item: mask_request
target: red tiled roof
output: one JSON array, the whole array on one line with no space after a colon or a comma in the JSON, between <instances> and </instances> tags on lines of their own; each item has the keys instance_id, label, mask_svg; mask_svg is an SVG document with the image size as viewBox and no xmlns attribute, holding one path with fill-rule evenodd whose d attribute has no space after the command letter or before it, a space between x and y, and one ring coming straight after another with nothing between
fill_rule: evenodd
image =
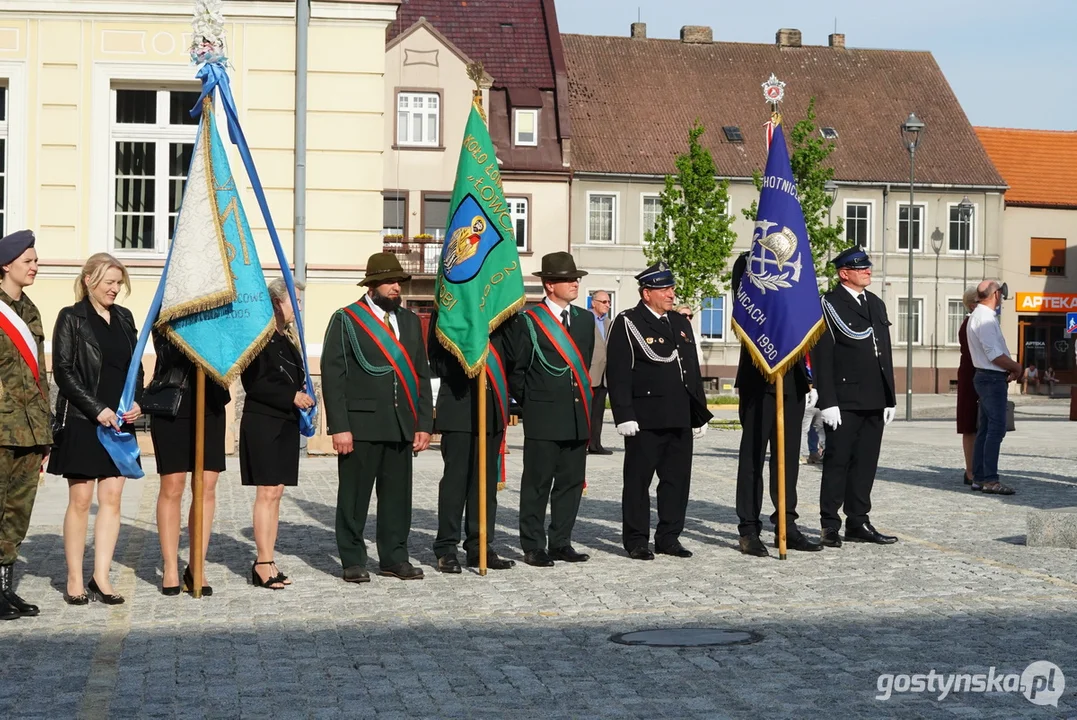
<instances>
[{"instance_id":1,"label":"red tiled roof","mask_svg":"<svg viewBox=\"0 0 1077 720\"><path fill-rule=\"evenodd\" d=\"M494 87L516 86L555 89L555 77L548 29L542 0L406 0L398 8L396 21L388 27L387 42L404 32L423 17L470 58L483 61L486 70L494 79Z\"/></svg>"},{"instance_id":2,"label":"red tiled roof","mask_svg":"<svg viewBox=\"0 0 1077 720\"><path fill-rule=\"evenodd\" d=\"M1006 205L1017 205L1063 207L1077 207L1077 131L1054 131L977 127L976 131L986 151L1010 187L1005 194Z\"/></svg>"},{"instance_id":3,"label":"red tiled roof","mask_svg":"<svg viewBox=\"0 0 1077 720\"><path fill-rule=\"evenodd\" d=\"M686 148L688 129L698 117L708 129L703 137L722 175L745 178L765 166L765 123L769 116L760 85L773 73L787 84L783 110L787 134L814 95L818 126L834 126L839 136L830 159L837 181L908 183L909 158L898 129L911 111L927 124L916 158L916 182L980 186L1003 186L1004 182L984 150L931 53L887 50L836 49L822 46L785 47L740 43L687 44L677 40L590 36L564 34L563 39L570 85L570 112L573 124L574 166L577 171L664 175L674 170L674 158ZM745 142L732 144L723 137L722 126L739 125Z\"/></svg>"}]
</instances>

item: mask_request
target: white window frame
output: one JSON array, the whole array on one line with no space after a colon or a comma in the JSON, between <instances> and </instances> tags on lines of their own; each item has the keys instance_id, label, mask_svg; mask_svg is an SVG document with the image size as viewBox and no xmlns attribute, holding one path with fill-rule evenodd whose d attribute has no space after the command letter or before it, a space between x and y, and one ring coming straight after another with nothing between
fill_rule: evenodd
<instances>
[{"instance_id":1,"label":"white window frame","mask_svg":"<svg viewBox=\"0 0 1077 720\"><path fill-rule=\"evenodd\" d=\"M519 146L537 146L539 139L539 109L535 108L515 108L513 116L513 129L514 145ZM520 120L521 115L530 115L533 119L533 141L527 141L521 140L519 119Z\"/></svg>"},{"instance_id":2,"label":"white window frame","mask_svg":"<svg viewBox=\"0 0 1077 720\"><path fill-rule=\"evenodd\" d=\"M110 155L109 209L111 233L110 252L120 257L143 258L154 258L166 256L171 240L169 233L169 205L172 175L169 168L169 147L173 144L195 144L199 125L170 125L170 91L197 92L197 86L179 88L173 84L167 87L145 87L120 82L113 85L110 92ZM153 142L155 153L155 169L154 245L152 250L121 248L115 246L115 197L117 174L115 162L115 145L121 142ZM124 90L150 91L155 93L157 122L153 124L121 124L116 122L117 93Z\"/></svg>"},{"instance_id":3,"label":"white window frame","mask_svg":"<svg viewBox=\"0 0 1077 720\"><path fill-rule=\"evenodd\" d=\"M7 104L6 121L3 135L6 139L4 163L4 234L30 226L26 212L27 200L28 125L27 84L27 74L26 63L21 61L0 61L0 82L6 85ZM41 227L39 223L32 223L36 229Z\"/></svg>"},{"instance_id":4,"label":"white window frame","mask_svg":"<svg viewBox=\"0 0 1077 720\"><path fill-rule=\"evenodd\" d=\"M728 292L721 295L723 300L722 321L722 338L717 338L709 337L703 334L702 329L702 314L705 310L701 307L694 312L698 317L698 323L693 319L693 328L698 331L700 340L703 344L717 344L729 342L729 334L731 330L730 318L732 305L732 294Z\"/></svg>"},{"instance_id":5,"label":"white window frame","mask_svg":"<svg viewBox=\"0 0 1077 720\"><path fill-rule=\"evenodd\" d=\"M416 91L397 91L394 116L397 124L396 139L398 147L440 147L442 107L442 97L438 92ZM413 98L423 97L424 101L434 97L437 101L437 106L433 114L436 122L434 136L432 140L426 137L426 126L425 121L430 115L430 110L425 108L419 113L409 107L406 111L402 111L400 107L401 98ZM411 117L418 114L424 118L424 139L417 141L409 139L405 141L400 132L400 112L408 112L409 117L408 126L410 136Z\"/></svg>"},{"instance_id":6,"label":"white window frame","mask_svg":"<svg viewBox=\"0 0 1077 720\"><path fill-rule=\"evenodd\" d=\"M509 211L513 226L513 231L515 238L518 251L526 252L530 251L529 240L531 209L530 198L519 196L506 196L505 200L509 207ZM518 236L516 232L519 218L517 203L523 203L523 212L524 230L523 237Z\"/></svg>"},{"instance_id":7,"label":"white window frame","mask_svg":"<svg viewBox=\"0 0 1077 720\"><path fill-rule=\"evenodd\" d=\"M847 198L843 200L843 213L842 218L848 223L849 216L848 209L850 205L863 205L868 207L867 230L867 244L863 246L865 250L869 251L873 249L874 237L875 200L871 199Z\"/></svg>"},{"instance_id":8,"label":"white window frame","mask_svg":"<svg viewBox=\"0 0 1077 720\"><path fill-rule=\"evenodd\" d=\"M926 229L928 226L928 212L927 203L919 202L915 202L913 206L921 209L921 217L919 237L917 238L918 246L913 248L913 252L922 254L925 252L926 238ZM900 247L900 211L903 207L907 208L909 205L908 201L902 202L898 201L895 206L896 217L895 228L895 244L898 252L904 253L908 253L909 249ZM910 225L912 219L910 214Z\"/></svg>"},{"instance_id":9,"label":"white window frame","mask_svg":"<svg viewBox=\"0 0 1077 720\"><path fill-rule=\"evenodd\" d=\"M946 296L945 301L946 335L946 341L944 344L949 347L956 347L960 345L958 334L961 322L959 322L952 341L950 339L949 329L950 314L949 316L950 304L956 302L961 305L963 315L961 320L968 314L967 310L964 306L964 301L962 296Z\"/></svg>"},{"instance_id":10,"label":"white window frame","mask_svg":"<svg viewBox=\"0 0 1077 720\"><path fill-rule=\"evenodd\" d=\"M585 242L588 244L593 244L605 246L617 244L619 226L618 219L618 215L620 204L620 192L614 191L587 191L586 196L585 231ZM597 240L592 238L591 233L591 208L590 203L593 196L609 197L613 199L611 223L611 240Z\"/></svg>"},{"instance_id":11,"label":"white window frame","mask_svg":"<svg viewBox=\"0 0 1077 720\"><path fill-rule=\"evenodd\" d=\"M113 88L129 83L151 89L198 88L192 82L191 67L170 64L98 62L94 63L91 112L91 173L93 178L89 190L90 214L90 247L92 252L104 251L123 257L163 260L168 247L167 243L159 252L135 251L119 251L114 248L114 195L115 191L114 164L114 141L111 135L114 113ZM228 136L223 112L218 111L215 115L218 131L224 139ZM224 141L233 169L241 162L231 144ZM193 133L197 132L196 126L186 126ZM167 235L167 217L164 231Z\"/></svg>"},{"instance_id":12,"label":"white window frame","mask_svg":"<svg viewBox=\"0 0 1077 720\"><path fill-rule=\"evenodd\" d=\"M914 304L919 304L919 309L917 327L916 331L918 339L914 339L913 345L920 346L924 346L924 324L925 320L924 315L926 308L926 302L924 297L914 295L912 299ZM900 338L901 332L907 332L907 318L903 320L900 313L900 304L908 302L908 295L902 295L897 298L897 323L899 327L897 337L894 342L895 346L905 346L908 340Z\"/></svg>"},{"instance_id":13,"label":"white window frame","mask_svg":"<svg viewBox=\"0 0 1077 720\"><path fill-rule=\"evenodd\" d=\"M947 225L945 250L946 254L954 256L961 257L966 254L973 257L976 253L976 245L977 235L976 231L979 209L979 205L974 202L972 212L969 222L969 247L967 251L951 249L950 240L950 215L953 209L958 207L959 203L952 203L947 203L946 222Z\"/></svg>"},{"instance_id":14,"label":"white window frame","mask_svg":"<svg viewBox=\"0 0 1077 720\"><path fill-rule=\"evenodd\" d=\"M640 195L640 245L646 245L645 235L646 229L645 215L646 201L653 199L659 201L659 216L661 212L661 204L660 206L661 197L660 193L648 192L642 192ZM657 226L657 217L656 224Z\"/></svg>"}]
</instances>

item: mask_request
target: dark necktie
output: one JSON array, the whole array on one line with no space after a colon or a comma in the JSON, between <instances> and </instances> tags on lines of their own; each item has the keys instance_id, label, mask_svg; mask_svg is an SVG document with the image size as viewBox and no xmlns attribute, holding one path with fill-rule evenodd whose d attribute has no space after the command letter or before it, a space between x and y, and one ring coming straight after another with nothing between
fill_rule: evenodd
<instances>
[{"instance_id":1,"label":"dark necktie","mask_svg":"<svg viewBox=\"0 0 1077 720\"><path fill-rule=\"evenodd\" d=\"M569 311L565 308L561 313L561 322L563 326L567 329L569 328Z\"/></svg>"},{"instance_id":2,"label":"dark necktie","mask_svg":"<svg viewBox=\"0 0 1077 720\"><path fill-rule=\"evenodd\" d=\"M864 293L860 293L857 297L859 303L861 307L865 307L866 305L866 297Z\"/></svg>"},{"instance_id":3,"label":"dark necktie","mask_svg":"<svg viewBox=\"0 0 1077 720\"><path fill-rule=\"evenodd\" d=\"M395 340L397 336L395 329L391 322L391 317L390 313L386 312L384 314L384 321L388 328L390 333Z\"/></svg>"},{"instance_id":4,"label":"dark necktie","mask_svg":"<svg viewBox=\"0 0 1077 720\"><path fill-rule=\"evenodd\" d=\"M660 319L663 323L667 331L672 335L671 324L669 319L668 314L663 314Z\"/></svg>"}]
</instances>

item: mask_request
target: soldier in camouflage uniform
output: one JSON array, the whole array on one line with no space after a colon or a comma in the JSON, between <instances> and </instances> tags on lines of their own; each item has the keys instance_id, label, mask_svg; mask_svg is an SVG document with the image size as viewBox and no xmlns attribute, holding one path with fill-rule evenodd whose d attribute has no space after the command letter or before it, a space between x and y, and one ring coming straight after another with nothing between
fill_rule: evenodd
<instances>
[{"instance_id":1,"label":"soldier in camouflage uniform","mask_svg":"<svg viewBox=\"0 0 1077 720\"><path fill-rule=\"evenodd\" d=\"M39 311L23 290L34 282L37 271L37 259L32 231L16 232L0 240L0 313L0 620L39 615L38 607L25 602L14 592L13 569L19 548L26 534L38 486L39 472L52 441L47 379L44 367L44 335Z\"/></svg>"}]
</instances>

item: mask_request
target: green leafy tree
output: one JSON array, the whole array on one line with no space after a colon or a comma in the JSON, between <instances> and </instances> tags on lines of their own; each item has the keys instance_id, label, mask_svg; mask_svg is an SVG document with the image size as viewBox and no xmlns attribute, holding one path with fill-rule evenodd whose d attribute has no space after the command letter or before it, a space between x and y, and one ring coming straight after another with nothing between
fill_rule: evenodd
<instances>
[{"instance_id":1,"label":"green leafy tree","mask_svg":"<svg viewBox=\"0 0 1077 720\"><path fill-rule=\"evenodd\" d=\"M675 274L678 301L699 308L704 298L720 296L726 264L736 239L731 218L725 209L729 206L728 180L719 181L711 153L698 142L706 128L697 120L688 134L688 152L678 156L675 162L677 175L666 175L664 189L660 196L661 210L655 224L655 230L645 233L644 253L649 264L664 260Z\"/></svg>"},{"instance_id":2,"label":"green leafy tree","mask_svg":"<svg viewBox=\"0 0 1077 720\"><path fill-rule=\"evenodd\" d=\"M832 216L831 199L824 186L834 177L834 171L827 161L835 146L833 142L823 139L818 132L813 97L809 102L806 115L794 125L788 135L791 150L790 162L810 241L817 278L821 287L827 287L833 283L837 273L828 261L850 245L844 234L844 218ZM743 216L754 221L758 210L758 202L754 201L749 208L742 210ZM752 176L757 190L762 190L762 174L756 171Z\"/></svg>"}]
</instances>

